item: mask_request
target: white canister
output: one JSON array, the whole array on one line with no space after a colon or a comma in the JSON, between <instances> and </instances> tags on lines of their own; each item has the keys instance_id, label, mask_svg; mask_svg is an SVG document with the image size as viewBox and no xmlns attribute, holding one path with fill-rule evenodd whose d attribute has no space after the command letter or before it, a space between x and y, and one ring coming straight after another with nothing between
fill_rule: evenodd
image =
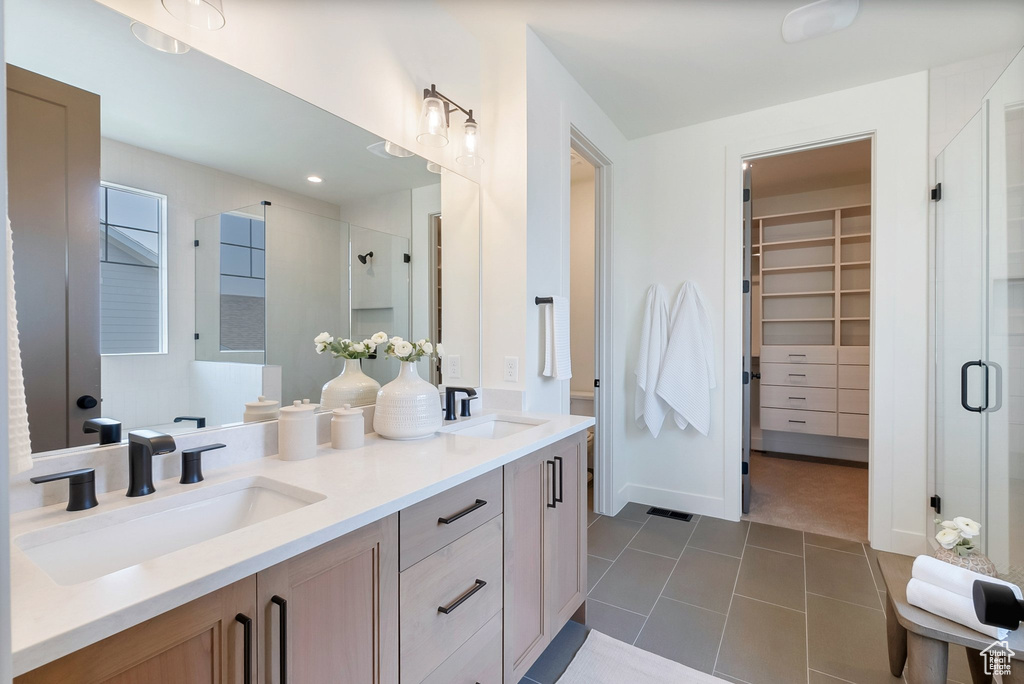
<instances>
[{"instance_id":1,"label":"white canister","mask_svg":"<svg viewBox=\"0 0 1024 684\"><path fill-rule=\"evenodd\" d=\"M306 403L295 400L292 406L281 407L278 425L279 435L279 458L283 460L294 461L307 459L315 456L317 447L315 414L316 404Z\"/></svg>"},{"instance_id":2,"label":"white canister","mask_svg":"<svg viewBox=\"0 0 1024 684\"><path fill-rule=\"evenodd\" d=\"M331 421L331 443L333 449L354 449L363 446L364 440L365 425L362 408L353 408L348 404L344 404L342 408L334 409Z\"/></svg>"},{"instance_id":3,"label":"white canister","mask_svg":"<svg viewBox=\"0 0 1024 684\"><path fill-rule=\"evenodd\" d=\"M243 420L245 423L276 419L279 417L280 401L267 399L265 396L259 396L257 401L253 402L246 402Z\"/></svg>"}]
</instances>

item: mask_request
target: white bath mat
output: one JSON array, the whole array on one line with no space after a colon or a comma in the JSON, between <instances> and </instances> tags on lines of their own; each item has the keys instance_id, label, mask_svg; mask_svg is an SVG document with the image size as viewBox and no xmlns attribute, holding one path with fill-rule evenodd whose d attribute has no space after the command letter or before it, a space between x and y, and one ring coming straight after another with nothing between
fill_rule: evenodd
<instances>
[{"instance_id":1,"label":"white bath mat","mask_svg":"<svg viewBox=\"0 0 1024 684\"><path fill-rule=\"evenodd\" d=\"M610 637L592 629L586 640L564 673L558 680L557 684L655 684L663 682L667 684L722 684L722 680Z\"/></svg>"}]
</instances>

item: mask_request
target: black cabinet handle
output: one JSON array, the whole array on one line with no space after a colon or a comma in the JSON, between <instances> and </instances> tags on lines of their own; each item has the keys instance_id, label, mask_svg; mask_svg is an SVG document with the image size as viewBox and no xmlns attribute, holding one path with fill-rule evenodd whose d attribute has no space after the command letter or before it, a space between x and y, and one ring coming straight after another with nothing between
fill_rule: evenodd
<instances>
[{"instance_id":1,"label":"black cabinet handle","mask_svg":"<svg viewBox=\"0 0 1024 684\"><path fill-rule=\"evenodd\" d=\"M438 606L438 612L445 614L449 614L485 586L486 586L486 582L480 579L476 579L474 587L466 592L453 602L447 606Z\"/></svg>"},{"instance_id":2,"label":"black cabinet handle","mask_svg":"<svg viewBox=\"0 0 1024 684\"><path fill-rule=\"evenodd\" d=\"M790 400L806 400L806 397L799 397L791 396L787 398Z\"/></svg>"},{"instance_id":3,"label":"black cabinet handle","mask_svg":"<svg viewBox=\"0 0 1024 684\"><path fill-rule=\"evenodd\" d=\"M804 420L795 420L791 419L787 422L792 423L800 424L804 424L807 422Z\"/></svg>"},{"instance_id":4,"label":"black cabinet handle","mask_svg":"<svg viewBox=\"0 0 1024 684\"><path fill-rule=\"evenodd\" d=\"M271 597L271 602L279 606L280 611L279 650L279 684L287 684L287 600L277 595Z\"/></svg>"},{"instance_id":5,"label":"black cabinet handle","mask_svg":"<svg viewBox=\"0 0 1024 684\"><path fill-rule=\"evenodd\" d=\"M788 376L791 377L806 377L806 374L800 373L789 373Z\"/></svg>"},{"instance_id":6,"label":"black cabinet handle","mask_svg":"<svg viewBox=\"0 0 1024 684\"><path fill-rule=\"evenodd\" d=\"M548 508L556 508L557 503L557 499L555 495L555 475L556 477L555 468L556 464L552 459L545 462L547 466L551 466L551 495L552 501L546 504Z\"/></svg>"},{"instance_id":7,"label":"black cabinet handle","mask_svg":"<svg viewBox=\"0 0 1024 684\"><path fill-rule=\"evenodd\" d=\"M235 620L243 625L244 644L243 655L244 660L243 669L243 678L244 684L252 684L252 619L242 613L239 613L235 616Z\"/></svg>"},{"instance_id":8,"label":"black cabinet handle","mask_svg":"<svg viewBox=\"0 0 1024 684\"><path fill-rule=\"evenodd\" d=\"M564 492L563 487L564 478L563 463L563 458L559 456L555 456L554 459L558 464L558 493L555 497L555 503L563 503L563 496Z\"/></svg>"},{"instance_id":9,"label":"black cabinet handle","mask_svg":"<svg viewBox=\"0 0 1024 684\"><path fill-rule=\"evenodd\" d=\"M474 504L467 508L449 517L438 517L438 524L450 524L473 512L486 505L487 501L480 499L476 499Z\"/></svg>"},{"instance_id":10,"label":"black cabinet handle","mask_svg":"<svg viewBox=\"0 0 1024 684\"><path fill-rule=\"evenodd\" d=\"M963 364L961 368L961 404L964 409L971 412L982 412L987 408L988 400L988 373L986 365L982 360L977 361L970 361ZM973 407L968 402L968 377L969 367L976 366L983 369L985 374L984 395L985 393L985 406Z\"/></svg>"}]
</instances>

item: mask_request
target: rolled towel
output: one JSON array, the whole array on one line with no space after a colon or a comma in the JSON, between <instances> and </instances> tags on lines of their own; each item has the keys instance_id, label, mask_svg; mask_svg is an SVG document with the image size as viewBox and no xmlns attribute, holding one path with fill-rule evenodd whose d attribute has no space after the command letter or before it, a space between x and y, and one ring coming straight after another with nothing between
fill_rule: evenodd
<instances>
[{"instance_id":1,"label":"rolled towel","mask_svg":"<svg viewBox=\"0 0 1024 684\"><path fill-rule=\"evenodd\" d=\"M968 627L997 640L1004 640L1007 636L1008 630L982 624L977 618L972 599L955 593L912 577L907 586L907 599L910 604L937 615Z\"/></svg>"},{"instance_id":2,"label":"rolled towel","mask_svg":"<svg viewBox=\"0 0 1024 684\"><path fill-rule=\"evenodd\" d=\"M932 557L923 555L917 557L913 564L912 577L921 581L941 588L972 600L974 581L979 580L1000 584L1010 587L1018 599L1024 598L1019 587L1008 582L958 567Z\"/></svg>"}]
</instances>

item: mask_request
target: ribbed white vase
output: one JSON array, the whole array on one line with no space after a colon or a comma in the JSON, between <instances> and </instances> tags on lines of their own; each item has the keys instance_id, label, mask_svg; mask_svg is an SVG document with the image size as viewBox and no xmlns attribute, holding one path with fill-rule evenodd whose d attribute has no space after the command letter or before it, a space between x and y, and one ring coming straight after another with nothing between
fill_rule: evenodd
<instances>
[{"instance_id":1,"label":"ribbed white vase","mask_svg":"<svg viewBox=\"0 0 1024 684\"><path fill-rule=\"evenodd\" d=\"M325 408L331 409L340 408L346 404L353 406L372 405L376 399L380 385L377 381L363 373L359 359L346 359L343 371L337 376L323 386L320 404Z\"/></svg>"},{"instance_id":2,"label":"ribbed white vase","mask_svg":"<svg viewBox=\"0 0 1024 684\"><path fill-rule=\"evenodd\" d=\"M420 378L416 364L411 362L402 362L398 377L380 389L377 394L373 425L376 433L388 439L407 440L423 438L431 435L441 427L442 419L440 400L438 389L428 382Z\"/></svg>"}]
</instances>

